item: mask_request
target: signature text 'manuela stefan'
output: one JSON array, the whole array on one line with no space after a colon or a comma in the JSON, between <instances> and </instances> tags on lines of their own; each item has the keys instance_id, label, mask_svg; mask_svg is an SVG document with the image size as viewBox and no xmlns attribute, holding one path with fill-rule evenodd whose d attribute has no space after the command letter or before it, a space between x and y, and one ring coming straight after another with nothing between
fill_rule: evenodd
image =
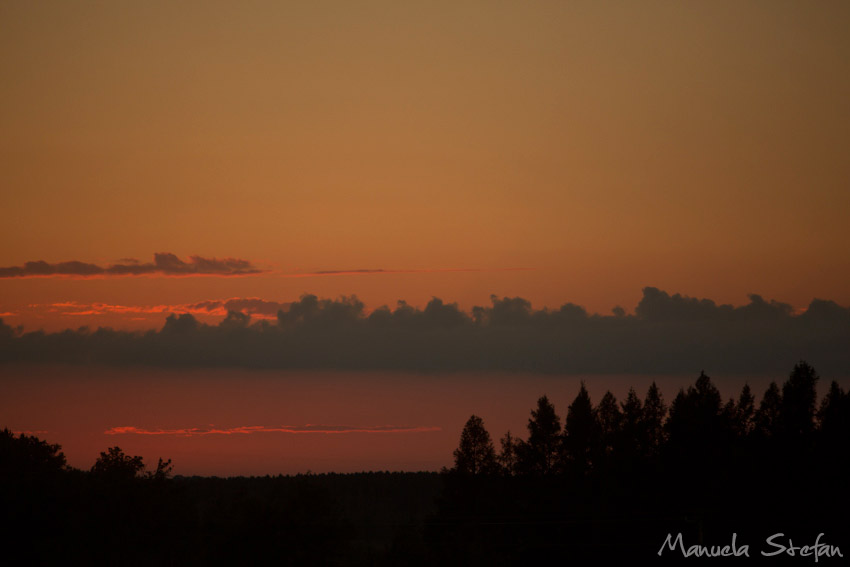
<instances>
[{"instance_id":1,"label":"signature text 'manuela stefan'","mask_svg":"<svg viewBox=\"0 0 850 567\"><path fill-rule=\"evenodd\" d=\"M769 548L760 552L762 556L769 557L779 556L806 557L812 557L816 563L823 557L844 557L839 547L820 542L824 534L820 533L813 544L800 546L794 545L790 537L786 541L785 534L778 533L769 537L764 541ZM738 545L736 532L732 534L731 544L707 546L697 545L685 546L682 534L678 533L675 538L669 533L658 552L659 557L663 554L665 550L673 552L678 550L685 557L749 557L749 545Z\"/></svg>"}]
</instances>

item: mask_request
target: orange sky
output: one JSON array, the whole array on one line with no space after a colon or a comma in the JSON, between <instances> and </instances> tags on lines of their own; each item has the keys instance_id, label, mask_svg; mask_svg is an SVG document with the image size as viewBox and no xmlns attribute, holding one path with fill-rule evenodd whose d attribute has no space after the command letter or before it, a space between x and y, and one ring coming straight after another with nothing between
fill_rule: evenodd
<instances>
[{"instance_id":1,"label":"orange sky","mask_svg":"<svg viewBox=\"0 0 850 567\"><path fill-rule=\"evenodd\" d=\"M803 308L815 296L850 305L850 189L850 106L850 4L843 2L604 3L600 2L429 2L415 7L406 2L148 2L136 4L4 3L0 11L0 267L20 266L29 261L78 261L107 266L128 257L150 262L155 252L245 259L272 273L246 277L1 278L0 318L30 329L86 325L159 326L164 315L64 315L45 306L70 302L136 306L174 305L240 296L290 302L306 291L328 298L356 293L370 308L404 299L421 306L433 295L468 307L487 303L490 294L526 296L537 307L573 301L601 313L618 304L632 310L644 285L740 305L753 292ZM287 274L360 268L417 271L290 278Z\"/></svg>"}]
</instances>

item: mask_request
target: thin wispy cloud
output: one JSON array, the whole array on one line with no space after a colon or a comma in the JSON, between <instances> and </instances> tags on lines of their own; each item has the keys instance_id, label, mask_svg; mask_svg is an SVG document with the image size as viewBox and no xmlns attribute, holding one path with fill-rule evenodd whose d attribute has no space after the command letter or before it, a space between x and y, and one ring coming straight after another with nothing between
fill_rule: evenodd
<instances>
[{"instance_id":1,"label":"thin wispy cloud","mask_svg":"<svg viewBox=\"0 0 850 567\"><path fill-rule=\"evenodd\" d=\"M37 309L45 309L50 312L73 316L82 315L101 315L109 313L124 314L158 314L174 312L176 305L157 305L141 306L110 304L98 302L92 303L83 303L71 301L67 302L58 302L47 304L30 304L30 308Z\"/></svg>"},{"instance_id":2,"label":"thin wispy cloud","mask_svg":"<svg viewBox=\"0 0 850 567\"><path fill-rule=\"evenodd\" d=\"M391 425L367 426L327 425L307 424L300 426L290 426L286 425L278 426L242 426L227 428L220 428L212 427L202 428L198 427L174 429L149 429L132 426L123 426L110 428L103 433L110 435L137 435L154 436L161 435L186 437L220 435L244 435L260 433L307 434L339 434L362 433L372 434L379 433L416 433L442 431L440 427L426 426L399 426Z\"/></svg>"},{"instance_id":3,"label":"thin wispy cloud","mask_svg":"<svg viewBox=\"0 0 850 567\"><path fill-rule=\"evenodd\" d=\"M351 270L321 270L306 275L333 275L356 274L392 273L407 272L403 270L390 270L390 271L382 269L353 269Z\"/></svg>"},{"instance_id":4,"label":"thin wispy cloud","mask_svg":"<svg viewBox=\"0 0 850 567\"><path fill-rule=\"evenodd\" d=\"M250 261L237 258L210 258L194 255L184 260L171 253L156 253L152 262L142 262L134 258L123 258L112 264L102 265L74 260L52 263L41 260L25 262L22 266L0 267L0 278L39 278L56 277L79 278L95 278L133 276L163 276L167 277L271 275L284 278L301 278L356 275L405 274L430 273L518 271L528 271L534 268L472 268L468 267L454 268L387 269L381 268L328 269L305 272L289 272L282 270L271 270L258 268Z\"/></svg>"},{"instance_id":5,"label":"thin wispy cloud","mask_svg":"<svg viewBox=\"0 0 850 567\"><path fill-rule=\"evenodd\" d=\"M208 258L200 256L190 256L186 261L171 253L155 253L153 262L144 263L132 258L126 258L117 263L103 266L74 260L55 263L49 263L41 260L26 262L23 266L0 267L0 278L59 277L93 278L98 277L140 276L159 276L176 277L199 276L241 276L258 274L266 272L253 265L250 261L236 258Z\"/></svg>"},{"instance_id":6,"label":"thin wispy cloud","mask_svg":"<svg viewBox=\"0 0 850 567\"><path fill-rule=\"evenodd\" d=\"M20 436L20 435L31 436L37 436L41 435L41 436L45 435L50 432L46 430L12 430L12 434Z\"/></svg>"},{"instance_id":7,"label":"thin wispy cloud","mask_svg":"<svg viewBox=\"0 0 850 567\"><path fill-rule=\"evenodd\" d=\"M261 299L256 297L246 298L233 298L206 300L192 303L145 305L130 305L114 304L99 302L87 303L71 301L42 304L29 304L29 308L34 311L45 311L70 316L93 316L110 314L129 315L150 315L174 313L188 313L196 315L225 316L231 311L241 312L258 319L267 318L274 318L278 311L287 307L289 303ZM4 315L10 316L15 314L9 313Z\"/></svg>"},{"instance_id":8,"label":"thin wispy cloud","mask_svg":"<svg viewBox=\"0 0 850 567\"><path fill-rule=\"evenodd\" d=\"M311 277L333 276L356 275L404 274L435 273L474 272L528 271L534 270L534 268L527 268L520 267L516 268L435 268L413 269L392 269L374 268L319 270L311 272L295 273L284 273L278 274L282 277L292 278Z\"/></svg>"}]
</instances>

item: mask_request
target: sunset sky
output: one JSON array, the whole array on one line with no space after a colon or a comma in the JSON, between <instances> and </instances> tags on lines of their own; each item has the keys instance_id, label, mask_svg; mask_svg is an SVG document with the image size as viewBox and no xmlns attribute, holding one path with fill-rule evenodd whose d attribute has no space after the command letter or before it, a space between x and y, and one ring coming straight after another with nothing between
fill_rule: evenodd
<instances>
[{"instance_id":1,"label":"sunset sky","mask_svg":"<svg viewBox=\"0 0 850 567\"><path fill-rule=\"evenodd\" d=\"M720 382L724 397L736 395L746 379L760 396L770 379L782 381L797 360L808 357L829 378L848 380L846 338L850 333L850 2L722 1L699 2L457 1L149 2L0 2L0 371L0 426L33 433L64 446L73 467L89 468L99 452L116 443L151 462L173 456L179 474L253 474L394 469L431 471L448 464L462 426L472 411L483 417L495 438L508 429L521 436L536 397L548 392L562 415L585 377L595 404L607 388L622 399L630 385L643 391L659 375L667 402L704 367ZM169 313L191 313L203 323L218 323L230 309L271 319L305 294L339 300L327 310L343 331L322 335L322 326L219 326L185 334ZM533 326L485 329L457 312L491 304L491 296L526 298L538 312ZM413 332L361 317L401 299L421 310L434 296L446 301ZM25 331L97 328L164 330L146 335L79 330L58 335L21 334ZM341 316L354 294L365 304L357 327ZM553 310L569 301L608 317L603 320Z\"/></svg>"},{"instance_id":2,"label":"sunset sky","mask_svg":"<svg viewBox=\"0 0 850 567\"><path fill-rule=\"evenodd\" d=\"M604 314L618 304L633 311L644 285L739 306L751 292L804 309L814 297L850 304L850 159L850 35L848 2L424 2L148 2L134 3L4 2L0 8L0 273L0 318L29 330L105 325L121 328L160 327L168 310L205 301L247 297L287 303L307 292L326 297L356 294L370 309L402 299L421 307L434 295L468 308L489 304L490 295L525 297L538 308L573 302ZM26 262L93 264L108 271L87 277L62 275L27 277ZM173 254L189 268L182 273L152 270L137 276L109 273L110 265L153 264L156 252ZM236 275L194 268L191 258L238 259L261 273Z\"/></svg>"}]
</instances>

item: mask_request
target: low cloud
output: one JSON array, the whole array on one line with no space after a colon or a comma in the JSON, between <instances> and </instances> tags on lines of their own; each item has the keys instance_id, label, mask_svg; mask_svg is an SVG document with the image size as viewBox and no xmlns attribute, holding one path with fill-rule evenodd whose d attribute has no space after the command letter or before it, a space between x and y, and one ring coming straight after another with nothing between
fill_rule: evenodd
<instances>
[{"instance_id":1,"label":"low cloud","mask_svg":"<svg viewBox=\"0 0 850 567\"><path fill-rule=\"evenodd\" d=\"M209 300L199 302L178 304L140 305L124 305L99 302L89 303L83 303L74 301L45 304L30 304L30 308L37 311L46 311L63 315L74 316L114 314L127 315L146 315L175 313L179 314L188 313L197 315L225 316L230 312L240 312L258 318L274 318L279 311L290 304L286 303L266 300L258 298L227 298L229 299ZM7 315L17 315L11 312Z\"/></svg>"},{"instance_id":2,"label":"low cloud","mask_svg":"<svg viewBox=\"0 0 850 567\"><path fill-rule=\"evenodd\" d=\"M203 428L165 429L148 429L131 426L114 427L103 432L108 435L121 435L125 434L142 435L162 435L187 437L217 435L240 435L262 433L311 434L385 433L416 433L441 431L440 427L404 426L394 426L390 425L374 426L319 425L308 424L301 426L279 426L275 427L263 426L242 426L230 428L217 428L213 427Z\"/></svg>"},{"instance_id":3,"label":"low cloud","mask_svg":"<svg viewBox=\"0 0 850 567\"><path fill-rule=\"evenodd\" d=\"M535 309L529 301L520 297L491 297L490 305L465 310L435 297L422 309L400 301L394 307L382 306L370 311L354 296L325 300L309 294L290 304L254 298L235 298L194 303L170 312L159 331L137 332L82 328L55 333L26 332L0 322L0 362L41 362L300 369L443 371L512 371L554 373L644 373L719 372L782 372L804 358L825 374L846 375L850 366L850 309L828 300L814 299L805 311L796 314L789 305L753 294L743 306L718 304L709 299L688 297L648 287L632 315L617 307L608 315L589 314L583 307L569 302L556 309ZM208 325L195 318L198 313L225 315L217 325ZM86 313L85 305L66 304L64 308Z\"/></svg>"},{"instance_id":4,"label":"low cloud","mask_svg":"<svg viewBox=\"0 0 850 567\"><path fill-rule=\"evenodd\" d=\"M41 260L27 262L21 266L0 267L0 278L64 277L87 278L119 276L149 276L153 275L173 277L198 276L242 276L260 274L273 274L278 277L287 278L301 278L354 275L397 274L408 274L458 272L527 271L531 268L448 268L402 269L366 268L354 269L332 269L307 272L285 272L264 270L257 267L248 260L233 258L207 258L200 256L191 256L185 261L171 253L155 253L153 262L144 263L135 258L122 258L116 263L103 266L91 263L76 261L49 263Z\"/></svg>"},{"instance_id":5,"label":"low cloud","mask_svg":"<svg viewBox=\"0 0 850 567\"><path fill-rule=\"evenodd\" d=\"M205 313L213 315L225 315L231 311L244 313L253 316L275 316L281 310L286 308L289 303L266 300L259 298L230 298L228 299L203 301L185 305L185 311L192 313Z\"/></svg>"},{"instance_id":6,"label":"low cloud","mask_svg":"<svg viewBox=\"0 0 850 567\"><path fill-rule=\"evenodd\" d=\"M77 261L50 263L43 261L26 262L23 266L0 267L0 278L45 277L82 277L134 276L153 275L176 277L204 275L209 276L239 276L256 274L264 272L247 260L232 258L207 258L199 256L190 256L187 261L182 260L172 253L155 253L153 263L143 263L131 258L126 258L117 263L104 266Z\"/></svg>"}]
</instances>

